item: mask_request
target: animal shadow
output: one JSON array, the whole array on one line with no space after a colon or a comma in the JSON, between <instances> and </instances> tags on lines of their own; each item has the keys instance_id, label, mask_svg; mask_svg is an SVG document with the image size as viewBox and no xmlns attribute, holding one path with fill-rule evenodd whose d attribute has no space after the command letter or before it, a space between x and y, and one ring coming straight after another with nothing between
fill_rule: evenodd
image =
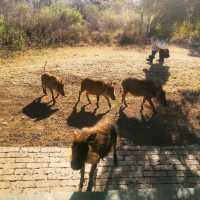
<instances>
[{"instance_id":1,"label":"animal shadow","mask_svg":"<svg viewBox=\"0 0 200 200\"><path fill-rule=\"evenodd\" d=\"M67 124L70 126L78 128L89 127L94 125L105 115L110 111L108 111L96 115L96 108L93 112L89 112L85 111L85 109L86 105L80 108L82 109L78 112L76 107L74 107L72 112L68 118L67 119Z\"/></svg>"},{"instance_id":2,"label":"animal shadow","mask_svg":"<svg viewBox=\"0 0 200 200\"><path fill-rule=\"evenodd\" d=\"M153 119L153 116L148 122L133 117L129 117L126 113L121 110L120 113L118 121L118 125L120 130L120 137L129 139L130 140L136 145L168 145L172 144L172 142L170 136L169 136L167 131L164 127L157 123L152 123Z\"/></svg>"},{"instance_id":3,"label":"animal shadow","mask_svg":"<svg viewBox=\"0 0 200 200\"><path fill-rule=\"evenodd\" d=\"M160 64L152 64L149 69L145 69L143 70L145 74L146 79L148 80L152 80L157 83L161 85L164 85L168 80L170 75L169 71L169 67L168 66L164 66Z\"/></svg>"},{"instance_id":4,"label":"animal shadow","mask_svg":"<svg viewBox=\"0 0 200 200\"><path fill-rule=\"evenodd\" d=\"M38 98L37 98L29 104L25 106L22 110L23 113L27 116L32 119L34 119L35 122L47 118L59 110L57 109L52 109L52 106L54 105L49 105L49 103L41 102L43 96L42 96Z\"/></svg>"},{"instance_id":5,"label":"animal shadow","mask_svg":"<svg viewBox=\"0 0 200 200\"><path fill-rule=\"evenodd\" d=\"M119 115L118 124L120 131L120 137L129 139L136 145L152 145L161 146L180 145L184 145L199 144L200 141L196 134L196 130L193 130L180 106L174 102L169 101L169 108L163 110L162 106L158 107L158 113L150 118L147 122L141 119L138 119L134 117L130 117L122 110L119 111Z\"/></svg>"},{"instance_id":6,"label":"animal shadow","mask_svg":"<svg viewBox=\"0 0 200 200\"><path fill-rule=\"evenodd\" d=\"M75 200L86 199L90 200L89 199L101 200L105 200L108 199L107 194L106 192L97 192L99 193L93 192L74 192L70 198L70 200Z\"/></svg>"},{"instance_id":7,"label":"animal shadow","mask_svg":"<svg viewBox=\"0 0 200 200\"><path fill-rule=\"evenodd\" d=\"M195 104L200 101L200 90L184 90L182 91L181 92L182 97L183 95L184 101L191 103L189 104Z\"/></svg>"}]
</instances>

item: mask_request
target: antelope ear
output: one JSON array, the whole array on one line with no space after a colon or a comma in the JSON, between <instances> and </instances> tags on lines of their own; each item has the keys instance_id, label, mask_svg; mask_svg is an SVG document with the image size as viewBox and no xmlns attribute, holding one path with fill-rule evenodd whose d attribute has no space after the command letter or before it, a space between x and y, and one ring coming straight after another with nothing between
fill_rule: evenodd
<instances>
[{"instance_id":1,"label":"antelope ear","mask_svg":"<svg viewBox=\"0 0 200 200\"><path fill-rule=\"evenodd\" d=\"M75 130L73 134L74 138L75 141L78 135L78 132Z\"/></svg>"},{"instance_id":2,"label":"antelope ear","mask_svg":"<svg viewBox=\"0 0 200 200\"><path fill-rule=\"evenodd\" d=\"M117 82L115 81L110 81L110 85L112 86L117 85Z\"/></svg>"},{"instance_id":3,"label":"antelope ear","mask_svg":"<svg viewBox=\"0 0 200 200\"><path fill-rule=\"evenodd\" d=\"M86 142L87 140L87 144L88 143L94 142L94 141L96 138L96 133L91 135L87 138Z\"/></svg>"},{"instance_id":4,"label":"antelope ear","mask_svg":"<svg viewBox=\"0 0 200 200\"><path fill-rule=\"evenodd\" d=\"M108 81L107 84L111 86L112 86L112 81Z\"/></svg>"}]
</instances>

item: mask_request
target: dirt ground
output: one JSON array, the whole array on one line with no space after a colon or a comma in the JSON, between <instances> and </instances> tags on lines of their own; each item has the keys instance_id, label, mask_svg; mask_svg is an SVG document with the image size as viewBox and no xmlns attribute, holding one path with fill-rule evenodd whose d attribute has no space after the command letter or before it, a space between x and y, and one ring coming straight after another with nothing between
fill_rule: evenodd
<instances>
[{"instance_id":1,"label":"dirt ground","mask_svg":"<svg viewBox=\"0 0 200 200\"><path fill-rule=\"evenodd\" d=\"M168 103L168 107L163 107L156 103L158 114L153 116L150 108L147 103L144 110L146 122L142 120L139 112L142 99L141 97L128 96L127 100L129 105L124 111L120 111L118 123L120 128L121 137L130 139L134 145L156 145L160 146L169 145L176 145L195 144L200 143L200 57L194 57L189 54L189 50L173 46L170 46L171 56L163 66L157 64L149 65L144 62L150 50L149 48L129 47L130 48L108 47L97 47L73 47L53 48L38 50L30 50L12 55L7 56L4 52L0 52L0 142L0 146L67 146L72 140L72 133L74 129L93 125L103 117L113 115L119 110L121 98L120 89L120 81L127 77L131 77L151 79L158 83L162 84L166 91ZM73 109L79 93L81 79L88 77L108 81L112 80L115 84L117 100L112 102L112 110L109 112L107 103L104 98L100 98L100 107L95 113L96 103L96 97L91 97L93 105L83 106L88 103L85 95L83 95L77 109ZM42 97L42 93L40 77L43 71L42 67L47 59L48 63L46 69L50 72L63 78L65 83L65 90L66 96L58 98L57 103L53 106L48 102L51 100L50 96ZM147 69L144 74L143 68Z\"/></svg>"}]
</instances>

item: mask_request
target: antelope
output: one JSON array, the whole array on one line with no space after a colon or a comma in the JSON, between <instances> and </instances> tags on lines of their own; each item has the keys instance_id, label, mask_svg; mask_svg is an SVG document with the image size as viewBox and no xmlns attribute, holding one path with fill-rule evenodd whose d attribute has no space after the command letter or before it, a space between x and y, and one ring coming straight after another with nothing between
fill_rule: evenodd
<instances>
[{"instance_id":1,"label":"antelope","mask_svg":"<svg viewBox=\"0 0 200 200\"><path fill-rule=\"evenodd\" d=\"M89 175L89 180L87 188L87 191L91 191L93 186L94 176L95 171L100 160L107 156L108 154L111 150L113 147L113 159L115 167L117 164L117 158L116 147L117 143L118 127L115 120L112 120L104 119L100 121L97 124L92 127L86 128L84 128L78 132L74 132L74 139L72 147L72 155L71 166L73 170L81 170L81 175L79 187L79 191L82 191L83 183L84 181L85 163L89 163L92 164L91 169Z\"/></svg>"},{"instance_id":2,"label":"antelope","mask_svg":"<svg viewBox=\"0 0 200 200\"><path fill-rule=\"evenodd\" d=\"M89 94L96 95L97 101L96 106L97 104L97 108L99 108L99 100L100 96L104 96L108 103L110 110L111 108L111 104L109 98L112 98L110 99L115 100L114 88L111 84L107 84L100 80L94 80L87 78L83 80L82 79L81 88L79 94L78 101L76 105L77 105L80 100L81 95L85 90L86 92L86 96L89 103L90 105L91 103L91 101L89 97Z\"/></svg>"},{"instance_id":3,"label":"antelope","mask_svg":"<svg viewBox=\"0 0 200 200\"><path fill-rule=\"evenodd\" d=\"M59 78L49 73L45 72L45 67L47 63L47 61L44 66L44 71L41 77L42 86L43 92L46 96L47 94L47 88L51 91L53 103L54 105L56 101L56 97L57 99L60 93L61 95L64 96L65 96L64 88L64 84L62 80L62 79ZM53 91L54 89L57 93L57 95L55 98L54 95Z\"/></svg>"},{"instance_id":4,"label":"antelope","mask_svg":"<svg viewBox=\"0 0 200 200\"><path fill-rule=\"evenodd\" d=\"M129 93L135 96L143 96L143 102L142 102L140 111L142 114L143 110L143 107L145 102L148 101L151 106L153 110L154 114L156 114L156 110L154 105L152 101L152 98L156 98L162 105L167 106L166 95L161 85L159 86L155 85L155 84L153 81L149 80L141 80L134 78L128 78L124 80L123 80L121 85L122 85L123 90L122 97L122 104L124 104L126 108L127 107L126 98L127 93Z\"/></svg>"}]
</instances>

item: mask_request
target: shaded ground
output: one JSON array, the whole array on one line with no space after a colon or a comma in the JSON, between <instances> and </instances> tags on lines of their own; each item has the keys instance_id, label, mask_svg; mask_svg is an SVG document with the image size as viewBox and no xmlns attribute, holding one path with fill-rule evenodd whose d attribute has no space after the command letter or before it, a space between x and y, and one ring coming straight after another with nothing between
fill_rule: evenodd
<instances>
[{"instance_id":1,"label":"shaded ground","mask_svg":"<svg viewBox=\"0 0 200 200\"><path fill-rule=\"evenodd\" d=\"M121 139L117 147L118 165L114 167L112 152L105 159L100 161L97 168L95 179L93 186L93 191L101 191L118 190L119 193L126 191L135 191L136 194L140 189L146 189L145 194L149 188L153 190L152 197L146 199L151 199L162 189L171 189L176 190L186 188L193 188L193 192L189 194L199 200L198 192L200 181L200 145L172 146L165 147L157 146L134 146L131 141L126 139ZM21 194L28 194L42 192L57 192L78 191L80 179L80 171L72 170L70 162L71 152L71 148L47 147L0 147L1 162L0 175L1 173L0 195L0 199L7 199L1 195L17 194L15 200ZM86 164L85 169L85 179L82 191L86 191L91 164ZM154 199L165 199L166 194L163 192L164 196ZM45 200L50 198L41 198ZM190 195L184 192L185 195ZM194 198L189 198L193 200Z\"/></svg>"},{"instance_id":2,"label":"shaded ground","mask_svg":"<svg viewBox=\"0 0 200 200\"><path fill-rule=\"evenodd\" d=\"M52 105L49 105L49 103L42 102L42 97L44 96L37 98L32 102L24 107L22 110L23 114L27 116L32 119L35 119L35 122L49 117L54 113L59 110L57 109L52 109Z\"/></svg>"},{"instance_id":3,"label":"shaded ground","mask_svg":"<svg viewBox=\"0 0 200 200\"><path fill-rule=\"evenodd\" d=\"M151 66L145 64L145 59L149 52L149 49L141 49L137 47L129 48L105 47L86 47L68 48L64 48L37 50L32 50L7 57L1 55L0 66L0 105L1 109L0 116L0 146L66 146L72 139L72 133L75 128L81 128L85 126L91 126L103 117L107 115L112 115L119 110L121 98L120 89L120 81L129 76L134 77L151 79L158 83L162 84L167 93L167 97L169 104L169 108L158 107L159 114L151 118L152 112L149 106L145 106L145 115L147 122L142 121L139 111L142 98L136 98L128 96L127 101L129 106L120 114L119 123L121 131L121 136L130 139L135 145L176 145L200 143L200 92L200 58L188 55L188 50L171 46L171 58L162 66L155 64ZM100 99L100 108L96 111L96 98L91 96L92 105L83 106L87 103L86 95L82 95L81 101L76 109L73 108L77 100L81 79L86 77L99 78L106 81L113 80L115 84L117 101L111 103L113 108L109 113L107 103L104 98ZM59 97L56 105L52 106L50 102L51 98L46 96L42 97L43 93L40 84L40 77L43 69L42 67L47 59L48 62L47 71L60 76L64 78L66 97Z\"/></svg>"}]
</instances>

